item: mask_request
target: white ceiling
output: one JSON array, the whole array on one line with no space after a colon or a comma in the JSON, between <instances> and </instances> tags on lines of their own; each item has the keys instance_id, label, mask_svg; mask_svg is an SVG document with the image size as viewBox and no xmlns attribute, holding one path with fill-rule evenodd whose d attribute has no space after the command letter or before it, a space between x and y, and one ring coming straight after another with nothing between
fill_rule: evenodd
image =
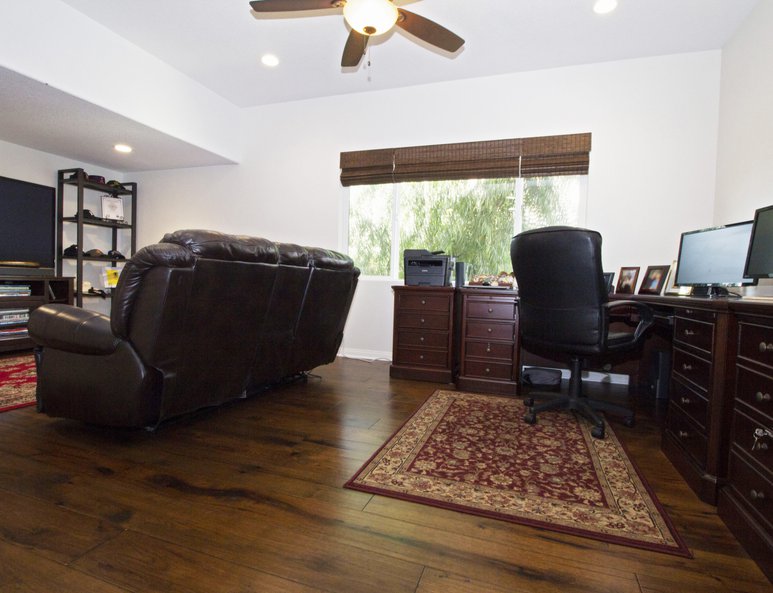
<instances>
[{"instance_id":1,"label":"white ceiling","mask_svg":"<svg viewBox=\"0 0 773 593\"><path fill-rule=\"evenodd\" d=\"M572 65L717 49L726 43L759 0L619 0L618 10L603 17L592 12L593 0L394 0L397 4L445 26L465 39L467 44L453 56L432 48L398 29L372 41L370 51L358 69L341 70L340 58L348 33L340 9L283 15L255 15L245 0L61 0L68 5L190 77L237 106L242 107ZM122 171L220 164L228 160L133 121L9 71L0 69L0 139ZM143 155L128 160L104 148L116 136L132 139L143 146ZM261 54L274 52L282 62L272 70L260 65ZM48 112L50 122L39 115Z\"/></svg>"}]
</instances>

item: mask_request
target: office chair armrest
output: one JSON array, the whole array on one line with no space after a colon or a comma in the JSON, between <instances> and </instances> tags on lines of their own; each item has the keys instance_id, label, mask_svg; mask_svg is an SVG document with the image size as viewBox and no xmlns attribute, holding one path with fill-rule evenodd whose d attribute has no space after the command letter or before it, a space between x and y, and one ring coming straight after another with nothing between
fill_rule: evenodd
<instances>
[{"instance_id":1,"label":"office chair armrest","mask_svg":"<svg viewBox=\"0 0 773 593\"><path fill-rule=\"evenodd\" d=\"M654 322L654 311L647 305L638 301L628 300L620 300L618 301L611 301L605 304L607 314L607 318L609 318L614 309L621 308L635 309L635 313L639 315L639 321L634 332L633 342L638 341L644 333Z\"/></svg>"}]
</instances>

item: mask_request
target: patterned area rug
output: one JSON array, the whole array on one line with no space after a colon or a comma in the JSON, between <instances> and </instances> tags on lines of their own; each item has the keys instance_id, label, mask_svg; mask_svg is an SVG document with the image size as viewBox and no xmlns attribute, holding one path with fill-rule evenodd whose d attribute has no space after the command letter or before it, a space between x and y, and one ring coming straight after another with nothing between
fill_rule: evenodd
<instances>
[{"instance_id":1,"label":"patterned area rug","mask_svg":"<svg viewBox=\"0 0 773 593\"><path fill-rule=\"evenodd\" d=\"M0 358L0 413L10 410L35 404L36 373L33 355L25 355L6 358Z\"/></svg>"},{"instance_id":2,"label":"patterned area rug","mask_svg":"<svg viewBox=\"0 0 773 593\"><path fill-rule=\"evenodd\" d=\"M656 551L691 557L690 553L647 484L639 474L609 425L604 440L591 438L589 424L567 412L541 413L537 425L528 425L522 421L524 404L516 398L442 391L435 392L393 437L389 439L345 486L350 488L479 515Z\"/></svg>"}]
</instances>

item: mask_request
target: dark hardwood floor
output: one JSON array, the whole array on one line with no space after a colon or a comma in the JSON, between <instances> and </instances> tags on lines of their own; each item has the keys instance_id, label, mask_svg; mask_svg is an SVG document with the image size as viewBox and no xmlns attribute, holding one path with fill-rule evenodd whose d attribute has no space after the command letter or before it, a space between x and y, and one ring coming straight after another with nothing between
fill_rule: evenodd
<instances>
[{"instance_id":1,"label":"dark hardwood floor","mask_svg":"<svg viewBox=\"0 0 773 593\"><path fill-rule=\"evenodd\" d=\"M335 364L315 370L319 377L173 422L155 432L106 430L41 415L29 407L0 415L0 592L213 592L448 593L548 593L771 592L773 588L721 522L712 506L699 502L660 451L658 414L640 413L636 428L613 425L696 557L687 559L486 519L344 489L342 485L436 388L444 386L388 378L388 363L340 359Z\"/></svg>"}]
</instances>

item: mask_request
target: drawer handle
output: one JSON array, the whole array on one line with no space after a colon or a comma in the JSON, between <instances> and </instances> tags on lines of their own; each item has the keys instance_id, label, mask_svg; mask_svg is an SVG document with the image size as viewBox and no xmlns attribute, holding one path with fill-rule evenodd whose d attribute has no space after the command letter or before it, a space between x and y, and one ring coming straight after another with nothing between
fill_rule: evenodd
<instances>
[{"instance_id":1,"label":"drawer handle","mask_svg":"<svg viewBox=\"0 0 773 593\"><path fill-rule=\"evenodd\" d=\"M426 300L422 299L421 302L422 305L425 305L426 304Z\"/></svg>"},{"instance_id":2,"label":"drawer handle","mask_svg":"<svg viewBox=\"0 0 773 593\"><path fill-rule=\"evenodd\" d=\"M750 498L753 500L763 500L766 498L764 492L753 489L750 492Z\"/></svg>"},{"instance_id":3,"label":"drawer handle","mask_svg":"<svg viewBox=\"0 0 773 593\"><path fill-rule=\"evenodd\" d=\"M421 318L420 321L421 324L424 324L425 323L425 319L423 318Z\"/></svg>"},{"instance_id":4,"label":"drawer handle","mask_svg":"<svg viewBox=\"0 0 773 593\"><path fill-rule=\"evenodd\" d=\"M770 429L756 428L753 433L753 441L751 449L752 451L759 450L767 450L768 446L764 439L769 438L773 438L773 430Z\"/></svg>"},{"instance_id":5,"label":"drawer handle","mask_svg":"<svg viewBox=\"0 0 773 593\"><path fill-rule=\"evenodd\" d=\"M490 368L485 368L485 373L488 374L490 373Z\"/></svg>"},{"instance_id":6,"label":"drawer handle","mask_svg":"<svg viewBox=\"0 0 773 593\"><path fill-rule=\"evenodd\" d=\"M767 343L763 341L764 342L760 342L759 347L759 351L762 353L769 352L773 352L773 343Z\"/></svg>"},{"instance_id":7,"label":"drawer handle","mask_svg":"<svg viewBox=\"0 0 773 593\"><path fill-rule=\"evenodd\" d=\"M491 347L490 343L487 343L486 348L486 352L489 353L491 352Z\"/></svg>"},{"instance_id":8,"label":"drawer handle","mask_svg":"<svg viewBox=\"0 0 773 593\"><path fill-rule=\"evenodd\" d=\"M693 369L692 365L685 363L683 363L682 366L682 370L685 371L690 371Z\"/></svg>"},{"instance_id":9,"label":"drawer handle","mask_svg":"<svg viewBox=\"0 0 773 593\"><path fill-rule=\"evenodd\" d=\"M419 359L422 360L424 359L424 355L419 355Z\"/></svg>"},{"instance_id":10,"label":"drawer handle","mask_svg":"<svg viewBox=\"0 0 773 593\"><path fill-rule=\"evenodd\" d=\"M488 313L493 313L493 308L489 307L488 309Z\"/></svg>"},{"instance_id":11,"label":"drawer handle","mask_svg":"<svg viewBox=\"0 0 773 593\"><path fill-rule=\"evenodd\" d=\"M421 336L419 339L420 342L424 342L425 340L424 336Z\"/></svg>"},{"instance_id":12,"label":"drawer handle","mask_svg":"<svg viewBox=\"0 0 773 593\"><path fill-rule=\"evenodd\" d=\"M771 400L771 396L770 393L763 393L758 391L755 395L755 397L756 401L761 402L766 402Z\"/></svg>"},{"instance_id":13,"label":"drawer handle","mask_svg":"<svg viewBox=\"0 0 773 593\"><path fill-rule=\"evenodd\" d=\"M691 401L689 398L685 397L681 397L681 403L687 405L691 403Z\"/></svg>"},{"instance_id":14,"label":"drawer handle","mask_svg":"<svg viewBox=\"0 0 773 593\"><path fill-rule=\"evenodd\" d=\"M681 430L678 431L678 435L681 439L685 439L689 437L690 435L688 432Z\"/></svg>"},{"instance_id":15,"label":"drawer handle","mask_svg":"<svg viewBox=\"0 0 773 593\"><path fill-rule=\"evenodd\" d=\"M490 333L492 333L493 329L489 327L488 329L487 327L487 332Z\"/></svg>"},{"instance_id":16,"label":"drawer handle","mask_svg":"<svg viewBox=\"0 0 773 593\"><path fill-rule=\"evenodd\" d=\"M692 330L686 329L684 331L684 335L687 336L694 336L695 334L696 333Z\"/></svg>"}]
</instances>

